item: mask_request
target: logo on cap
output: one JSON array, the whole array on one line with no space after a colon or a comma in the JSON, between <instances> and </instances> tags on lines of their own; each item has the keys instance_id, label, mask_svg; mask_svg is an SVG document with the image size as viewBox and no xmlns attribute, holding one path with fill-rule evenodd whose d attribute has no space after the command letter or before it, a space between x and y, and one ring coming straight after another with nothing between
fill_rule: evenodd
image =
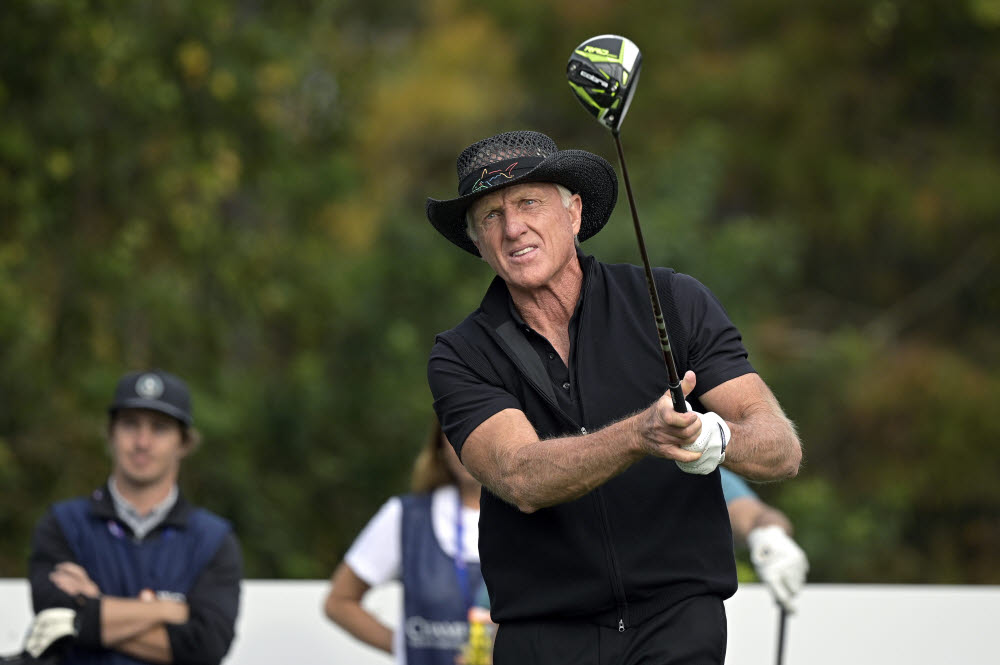
<instances>
[{"instance_id":1,"label":"logo on cap","mask_svg":"<svg viewBox=\"0 0 1000 665\"><path fill-rule=\"evenodd\" d=\"M147 399L157 399L163 394L164 386L160 377L154 374L144 374L137 379L135 386L136 393L140 396Z\"/></svg>"}]
</instances>

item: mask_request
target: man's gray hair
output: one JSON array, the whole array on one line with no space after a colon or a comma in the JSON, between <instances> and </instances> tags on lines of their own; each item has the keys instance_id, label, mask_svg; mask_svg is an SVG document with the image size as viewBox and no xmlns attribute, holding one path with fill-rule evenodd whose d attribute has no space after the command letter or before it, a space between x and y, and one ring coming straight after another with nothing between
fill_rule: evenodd
<instances>
[{"instance_id":1,"label":"man's gray hair","mask_svg":"<svg viewBox=\"0 0 1000 665\"><path fill-rule=\"evenodd\" d=\"M478 238L475 226L475 222L472 217L472 211L474 204L469 206L465 214L466 224L466 232L468 236L473 242L477 242ZM562 202L565 208L569 208L571 199L573 195L566 186L556 183L551 183L556 187Z\"/></svg>"}]
</instances>

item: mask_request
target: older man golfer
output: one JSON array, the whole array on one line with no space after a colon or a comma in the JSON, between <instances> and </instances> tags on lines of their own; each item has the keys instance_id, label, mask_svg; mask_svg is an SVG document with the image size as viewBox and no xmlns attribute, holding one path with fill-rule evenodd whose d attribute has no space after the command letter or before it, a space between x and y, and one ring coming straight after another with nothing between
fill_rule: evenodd
<instances>
[{"instance_id":1,"label":"older man golfer","mask_svg":"<svg viewBox=\"0 0 1000 665\"><path fill-rule=\"evenodd\" d=\"M449 200L427 200L427 215L434 227L459 248L483 258L497 274L479 308L456 327L438 336L429 360L429 380L443 429L469 471L482 482L480 554L495 621L500 624L494 655L496 664L723 663L726 646L725 600L736 590L732 535L717 468L720 463L750 479L778 479L796 475L802 452L793 426L749 361L739 333L713 295L694 278L661 268L654 273L690 412L673 411L642 267L605 264L581 252L576 245L597 233L606 224L617 199L617 176L607 160L580 150L560 150L547 135L520 130L493 136L468 147L458 158L459 197Z\"/></svg>"}]
</instances>

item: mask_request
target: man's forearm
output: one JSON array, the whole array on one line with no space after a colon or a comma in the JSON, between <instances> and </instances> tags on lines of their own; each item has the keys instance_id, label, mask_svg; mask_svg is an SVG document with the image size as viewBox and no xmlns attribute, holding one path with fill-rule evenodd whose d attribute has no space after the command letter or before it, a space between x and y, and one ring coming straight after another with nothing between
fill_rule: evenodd
<instances>
[{"instance_id":1,"label":"man's forearm","mask_svg":"<svg viewBox=\"0 0 1000 665\"><path fill-rule=\"evenodd\" d=\"M788 518L780 511L751 496L745 496L729 501L727 505L735 542L745 544L749 533L755 529L767 526L776 525L783 529L790 536L792 532L792 525Z\"/></svg>"},{"instance_id":2,"label":"man's forearm","mask_svg":"<svg viewBox=\"0 0 1000 665\"><path fill-rule=\"evenodd\" d=\"M113 645L114 650L127 654L139 659L157 663L173 663L173 656L165 624L161 623L154 627L133 637Z\"/></svg>"},{"instance_id":3,"label":"man's forearm","mask_svg":"<svg viewBox=\"0 0 1000 665\"><path fill-rule=\"evenodd\" d=\"M726 449L724 467L748 479L762 481L779 480L797 475L802 454L801 446L793 424L785 415L778 401L759 375L750 373L729 380L709 390L700 397L701 405L725 419L730 429L731 438Z\"/></svg>"},{"instance_id":4,"label":"man's forearm","mask_svg":"<svg viewBox=\"0 0 1000 665\"><path fill-rule=\"evenodd\" d=\"M165 624L170 623L180 624L186 622L188 617L187 605L181 602L168 600L143 600L105 596L101 600L101 641L104 646L122 651L121 645L146 635L158 627L166 640Z\"/></svg>"},{"instance_id":5,"label":"man's forearm","mask_svg":"<svg viewBox=\"0 0 1000 665\"><path fill-rule=\"evenodd\" d=\"M670 393L665 393L647 409L593 432L568 437L540 440L524 413L516 409L506 409L486 420L467 439L462 450L462 463L493 493L526 513L579 498L619 474L647 454L683 462L693 462L701 455L683 448L695 441L700 431L700 422L696 414L674 412ZM686 395L695 385L694 373L688 371L682 383Z\"/></svg>"},{"instance_id":6,"label":"man's forearm","mask_svg":"<svg viewBox=\"0 0 1000 665\"><path fill-rule=\"evenodd\" d=\"M724 466L734 472L748 479L760 481L778 480L793 476L797 473L801 458L801 449L798 437L791 422L783 416L770 413L752 414L738 422L727 421L732 434L731 445L727 448Z\"/></svg>"},{"instance_id":7,"label":"man's forearm","mask_svg":"<svg viewBox=\"0 0 1000 665\"><path fill-rule=\"evenodd\" d=\"M594 432L584 435L534 441L513 449L495 449L483 467L486 471L485 484L501 498L528 513L579 498L623 471L645 454L633 440L639 436L636 421L637 415Z\"/></svg>"}]
</instances>

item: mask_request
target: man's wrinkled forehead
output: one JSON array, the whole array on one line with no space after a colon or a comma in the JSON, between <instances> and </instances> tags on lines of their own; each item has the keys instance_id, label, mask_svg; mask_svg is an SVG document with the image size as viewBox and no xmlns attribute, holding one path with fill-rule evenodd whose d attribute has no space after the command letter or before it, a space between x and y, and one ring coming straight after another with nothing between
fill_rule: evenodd
<instances>
[{"instance_id":1,"label":"man's wrinkled forehead","mask_svg":"<svg viewBox=\"0 0 1000 665\"><path fill-rule=\"evenodd\" d=\"M535 194L540 195L551 192L555 192L555 184L547 182L528 182L510 186L481 197L470 206L469 211L476 216L482 211L494 208L500 205L506 200L522 197L526 194Z\"/></svg>"}]
</instances>

